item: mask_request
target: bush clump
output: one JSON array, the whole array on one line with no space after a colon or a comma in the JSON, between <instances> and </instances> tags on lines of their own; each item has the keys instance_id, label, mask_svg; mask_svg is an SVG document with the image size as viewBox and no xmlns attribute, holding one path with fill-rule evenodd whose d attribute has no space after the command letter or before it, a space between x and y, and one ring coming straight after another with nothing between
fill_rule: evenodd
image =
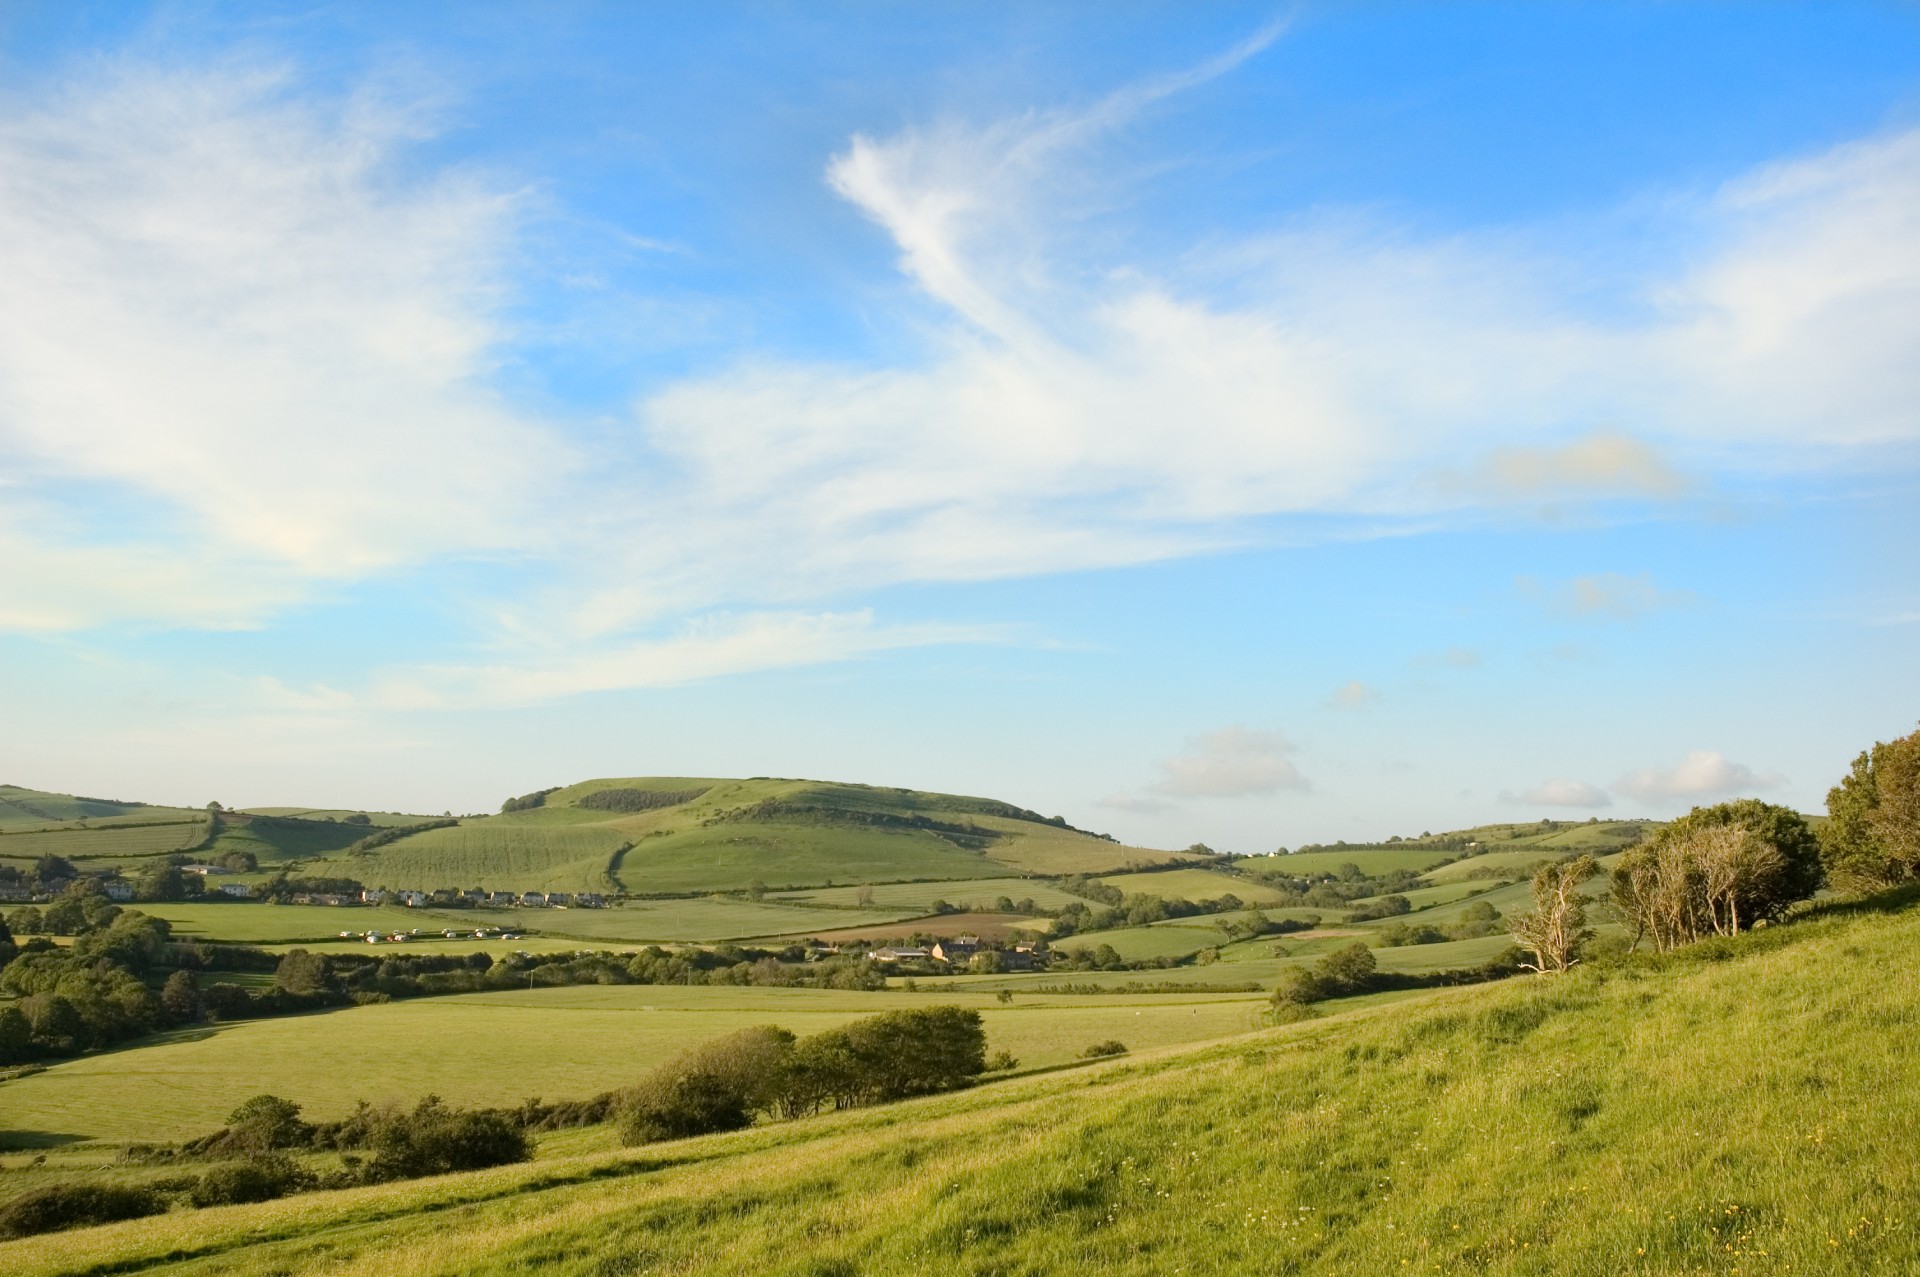
<instances>
[{"instance_id":1,"label":"bush clump","mask_svg":"<svg viewBox=\"0 0 1920 1277\"><path fill-rule=\"evenodd\" d=\"M217 1167L198 1177L189 1190L189 1200L196 1207L268 1201L313 1187L317 1181L313 1175L284 1154L275 1154Z\"/></svg>"},{"instance_id":2,"label":"bush clump","mask_svg":"<svg viewBox=\"0 0 1920 1277\"><path fill-rule=\"evenodd\" d=\"M1126 1046L1118 1040L1107 1040L1088 1046L1082 1053L1083 1058L1094 1059L1121 1055L1127 1052Z\"/></svg>"},{"instance_id":3,"label":"bush clump","mask_svg":"<svg viewBox=\"0 0 1920 1277\"><path fill-rule=\"evenodd\" d=\"M14 1238L153 1215L166 1211L166 1199L149 1189L111 1185L53 1185L26 1194L0 1206L0 1238Z\"/></svg>"}]
</instances>

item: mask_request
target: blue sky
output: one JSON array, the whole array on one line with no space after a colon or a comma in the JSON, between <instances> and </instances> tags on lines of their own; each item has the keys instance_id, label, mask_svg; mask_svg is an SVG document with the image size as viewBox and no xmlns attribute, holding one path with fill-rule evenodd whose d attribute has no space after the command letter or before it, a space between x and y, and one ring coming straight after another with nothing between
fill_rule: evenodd
<instances>
[{"instance_id":1,"label":"blue sky","mask_svg":"<svg viewBox=\"0 0 1920 1277\"><path fill-rule=\"evenodd\" d=\"M0 780L158 801L491 810L508 793L606 774L804 775L993 794L1146 844L1257 850L1498 820L1671 813L1743 793L1815 809L1856 750L1920 720L1920 15L1911 6L1535 5L192 5L0 6L0 715Z\"/></svg>"}]
</instances>

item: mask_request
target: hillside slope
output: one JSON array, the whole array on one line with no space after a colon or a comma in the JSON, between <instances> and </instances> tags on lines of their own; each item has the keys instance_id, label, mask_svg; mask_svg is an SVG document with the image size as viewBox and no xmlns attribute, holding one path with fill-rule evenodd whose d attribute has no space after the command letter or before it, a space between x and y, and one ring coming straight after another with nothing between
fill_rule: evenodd
<instances>
[{"instance_id":1,"label":"hillside slope","mask_svg":"<svg viewBox=\"0 0 1920 1277\"><path fill-rule=\"evenodd\" d=\"M624 891L643 896L741 890L757 883L778 891L863 883L984 879L1024 873L1100 872L1179 859L1177 854L1125 847L997 800L859 785L796 780L647 777L599 779L527 796L518 809L410 835L363 854L333 856L313 869L390 887Z\"/></svg>"},{"instance_id":2,"label":"hillside slope","mask_svg":"<svg viewBox=\"0 0 1920 1277\"><path fill-rule=\"evenodd\" d=\"M1474 988L1089 1070L981 1088L970 1093L639 1150L598 1153L469 1175L176 1216L0 1245L0 1268L21 1275L106 1271L503 1273L932 1274L1459 1272L1604 1277L1622 1273L1910 1273L1920 1267L1920 1234L1910 1208L1920 1197L1920 991L1886 972L1906 969L1920 933L1912 900L1894 912L1836 911L1662 964Z\"/></svg>"}]
</instances>

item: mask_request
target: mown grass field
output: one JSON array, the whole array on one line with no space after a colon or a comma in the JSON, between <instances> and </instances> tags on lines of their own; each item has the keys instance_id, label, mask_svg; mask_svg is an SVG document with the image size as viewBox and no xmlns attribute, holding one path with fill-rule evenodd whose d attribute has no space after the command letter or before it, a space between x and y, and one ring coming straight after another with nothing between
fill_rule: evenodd
<instances>
[{"instance_id":1,"label":"mown grass field","mask_svg":"<svg viewBox=\"0 0 1920 1277\"><path fill-rule=\"evenodd\" d=\"M946 1096L638 1150L585 1152L487 1172L176 1215L0 1245L0 1268L19 1277L94 1271L452 1274L993 1274L1477 1273L1497 1277L1716 1274L1909 1274L1920 1270L1920 1158L1920 990L1898 978L1920 940L1920 916L1910 907L1895 915L1839 914L1768 931L1667 963L1438 992L1347 1015Z\"/></svg>"},{"instance_id":2,"label":"mown grass field","mask_svg":"<svg viewBox=\"0 0 1920 1277\"><path fill-rule=\"evenodd\" d=\"M537 929L544 934L612 942L731 940L782 935L853 926L888 926L915 913L910 909L848 910L717 897L680 900L641 900L606 909L478 911L520 929Z\"/></svg>"},{"instance_id":3,"label":"mown grass field","mask_svg":"<svg viewBox=\"0 0 1920 1277\"><path fill-rule=\"evenodd\" d=\"M1209 916L1178 920L1179 926L1171 923L1084 933L1054 941L1054 947L1063 952L1096 949L1103 945L1111 947L1125 961L1181 957L1198 952L1202 948L1223 946L1228 940Z\"/></svg>"},{"instance_id":4,"label":"mown grass field","mask_svg":"<svg viewBox=\"0 0 1920 1277\"><path fill-rule=\"evenodd\" d=\"M168 921L177 939L216 940L256 944L289 944L336 939L341 930L407 931L416 928L438 935L444 929L459 929L471 933L476 926L499 925L483 917L481 911L425 910L396 906L318 907L246 902L223 903L178 903L144 902L130 907Z\"/></svg>"},{"instance_id":5,"label":"mown grass field","mask_svg":"<svg viewBox=\"0 0 1920 1277\"><path fill-rule=\"evenodd\" d=\"M215 1128L240 1101L265 1089L302 1103L314 1117L341 1117L359 1100L414 1099L431 1091L458 1104L510 1105L530 1096L581 1098L632 1082L660 1061L705 1039L752 1025L776 1023L804 1035L859 1017L912 1005L964 1005L980 1010L987 1022L990 1050L1010 1049L1027 1068L1065 1063L1095 1042L1117 1038L1138 1049L1211 1039L1256 1028L1265 1003L1256 996L1126 997L1021 995L1005 1006L986 992L865 993L748 987L576 986L425 999L190 1030L143 1047L58 1064L42 1073L0 1085L5 1127L17 1141L178 1139Z\"/></svg>"},{"instance_id":6,"label":"mown grass field","mask_svg":"<svg viewBox=\"0 0 1920 1277\"><path fill-rule=\"evenodd\" d=\"M1226 895L1233 895L1250 904L1268 904L1282 899L1280 893L1256 881L1216 871L1195 868L1105 876L1098 880L1125 893L1151 895L1165 899L1198 900L1216 899Z\"/></svg>"},{"instance_id":7,"label":"mown grass field","mask_svg":"<svg viewBox=\"0 0 1920 1277\"><path fill-rule=\"evenodd\" d=\"M198 846L207 837L208 823L204 817L168 823L72 826L49 830L0 833L0 858L17 863L52 854L88 868L115 866Z\"/></svg>"},{"instance_id":8,"label":"mown grass field","mask_svg":"<svg viewBox=\"0 0 1920 1277\"><path fill-rule=\"evenodd\" d=\"M399 889L482 888L490 890L608 891L613 886L606 872L609 857L628 840L617 831L594 825L530 827L512 823L479 822L421 831L368 852L333 857L310 866L308 873L348 875L368 885Z\"/></svg>"},{"instance_id":9,"label":"mown grass field","mask_svg":"<svg viewBox=\"0 0 1920 1277\"><path fill-rule=\"evenodd\" d=\"M780 894L781 900L845 908L856 908L862 890L870 892L873 906L881 908L908 908L920 912L931 912L935 903L942 900L968 908L991 909L1001 895L1016 902L1030 898L1041 908L1060 908L1076 902L1083 902L1083 898L1062 890L1042 879L998 877L974 880L910 883L883 883L866 887L846 886Z\"/></svg>"},{"instance_id":10,"label":"mown grass field","mask_svg":"<svg viewBox=\"0 0 1920 1277\"><path fill-rule=\"evenodd\" d=\"M1005 868L979 851L967 850L929 834L868 828L744 822L691 829L641 840L622 857L616 873L626 890L636 893L744 889L757 882L775 888L825 886L893 879L990 879L1004 876Z\"/></svg>"}]
</instances>

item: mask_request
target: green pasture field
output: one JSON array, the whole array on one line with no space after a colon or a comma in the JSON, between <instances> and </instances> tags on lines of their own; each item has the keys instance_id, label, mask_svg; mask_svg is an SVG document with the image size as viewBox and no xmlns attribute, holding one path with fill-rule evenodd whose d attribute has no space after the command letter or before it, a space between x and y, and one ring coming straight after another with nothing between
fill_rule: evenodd
<instances>
[{"instance_id":1,"label":"green pasture field","mask_svg":"<svg viewBox=\"0 0 1920 1277\"><path fill-rule=\"evenodd\" d=\"M1439 884L1472 880L1471 875L1478 871L1495 871L1509 879L1526 877L1533 867L1544 861L1553 861L1565 858L1571 853L1547 848L1524 847L1519 849L1490 851L1457 861L1434 870L1426 875L1429 881Z\"/></svg>"},{"instance_id":2,"label":"green pasture field","mask_svg":"<svg viewBox=\"0 0 1920 1277\"><path fill-rule=\"evenodd\" d=\"M640 841L620 859L616 874L627 891L635 893L744 889L756 882L778 889L904 879L985 879L1005 877L1005 869L981 853L964 849L931 834L860 827L743 822L696 828Z\"/></svg>"},{"instance_id":3,"label":"green pasture field","mask_svg":"<svg viewBox=\"0 0 1920 1277\"><path fill-rule=\"evenodd\" d=\"M482 888L488 890L608 891L611 885L606 873L608 858L628 840L618 831L597 826L537 826L487 820L413 833L367 853L335 856L308 866L307 873L349 876L371 886L399 889Z\"/></svg>"},{"instance_id":4,"label":"green pasture field","mask_svg":"<svg viewBox=\"0 0 1920 1277\"><path fill-rule=\"evenodd\" d=\"M991 1051L1010 1050L1029 1068L1067 1063L1093 1043L1116 1038L1138 1049L1213 1039L1258 1028L1265 1003L1259 996L1018 996L1006 1006L987 993L857 993L803 989L649 986L580 986L423 999L181 1031L150 1045L60 1063L39 1074L0 1084L6 1124L16 1142L172 1140L215 1129L238 1102L265 1089L299 1102L313 1118L342 1117L357 1100L414 1099L430 1091L457 1105L510 1105L530 1096L581 1098L630 1083L659 1062L705 1039L752 1025L774 1023L805 1035L869 1014L916 1005L961 1005L982 1011Z\"/></svg>"},{"instance_id":5,"label":"green pasture field","mask_svg":"<svg viewBox=\"0 0 1920 1277\"><path fill-rule=\"evenodd\" d=\"M874 908L907 908L929 913L938 900L969 908L990 909L1002 895L1016 902L1029 898L1042 908L1058 909L1073 903L1087 903L1083 898L1062 890L1043 879L1002 877L973 880L911 883L882 883L863 888L871 893ZM779 899L831 907L856 908L862 886L842 886L781 894Z\"/></svg>"},{"instance_id":6,"label":"green pasture field","mask_svg":"<svg viewBox=\"0 0 1920 1277\"><path fill-rule=\"evenodd\" d=\"M981 826L1021 830L1019 834L989 847L986 854L999 864L1021 872L1051 876L1117 873L1155 865L1204 862L1212 858L1129 846L1060 830L1018 822L979 818Z\"/></svg>"},{"instance_id":7,"label":"green pasture field","mask_svg":"<svg viewBox=\"0 0 1920 1277\"><path fill-rule=\"evenodd\" d=\"M362 836L374 829L401 826L427 822L438 818L426 815L389 812L371 812L348 809L326 809L302 807L249 807L244 810L251 814L288 817L314 821L345 821L346 817L363 815L369 818L369 825L358 826Z\"/></svg>"},{"instance_id":8,"label":"green pasture field","mask_svg":"<svg viewBox=\"0 0 1920 1277\"><path fill-rule=\"evenodd\" d=\"M196 847L206 838L208 826L205 818L161 824L70 825L51 830L0 833L0 858L15 862L34 860L50 853L90 867L103 867L102 861L136 861Z\"/></svg>"},{"instance_id":9,"label":"green pasture field","mask_svg":"<svg viewBox=\"0 0 1920 1277\"><path fill-rule=\"evenodd\" d=\"M463 942L471 947L471 932L479 926L535 934L561 948L624 946L654 942L717 941L799 933L818 928L889 924L912 914L897 910L860 911L753 902L726 897L634 902L602 909L453 909L409 908L397 905L342 907L282 905L250 902L218 903L141 903L132 907L168 920L179 938L230 941L273 946L334 941L341 930L423 931L431 942L444 947L441 932L449 928L466 933ZM504 951L527 947L507 942Z\"/></svg>"},{"instance_id":10,"label":"green pasture field","mask_svg":"<svg viewBox=\"0 0 1920 1277\"><path fill-rule=\"evenodd\" d=\"M1208 918L1178 920L1186 925L1157 925L1089 932L1053 941L1053 946L1060 951L1093 950L1102 945L1111 946L1123 960L1134 961L1156 958L1176 958L1195 953L1204 948L1221 946L1227 943L1226 936Z\"/></svg>"},{"instance_id":11,"label":"green pasture field","mask_svg":"<svg viewBox=\"0 0 1920 1277\"><path fill-rule=\"evenodd\" d=\"M606 909L473 911L510 920L507 925L536 929L551 937L580 937L598 942L713 941L796 934L852 926L886 926L915 914L907 909L848 910L720 897L688 899L634 901Z\"/></svg>"},{"instance_id":12,"label":"green pasture field","mask_svg":"<svg viewBox=\"0 0 1920 1277\"><path fill-rule=\"evenodd\" d=\"M141 803L80 797L34 790L12 785L0 785L0 830L44 827L80 821L95 825L110 821L165 821L204 818L206 813L202 810L151 805Z\"/></svg>"},{"instance_id":13,"label":"green pasture field","mask_svg":"<svg viewBox=\"0 0 1920 1277\"><path fill-rule=\"evenodd\" d=\"M236 852L252 853L263 867L281 865L287 862L336 853L372 832L368 827L322 822L280 825L223 820L223 827L203 854L210 857Z\"/></svg>"},{"instance_id":14,"label":"green pasture field","mask_svg":"<svg viewBox=\"0 0 1920 1277\"><path fill-rule=\"evenodd\" d=\"M89 1271L463 1275L661 1272L788 1277L902 1273L1187 1275L1473 1273L1496 1277L1677 1277L1681 1274L1822 1274L1903 1277L1920 1269L1912 1206L1920 1197L1920 1040L1886 1028L1920 1019L1920 991L1889 978L1920 944L1920 916L1910 907L1894 915L1836 914L1715 946L1720 962L1684 959L1444 991L1240 1037L916 1101L636 1150L589 1151L496 1170L176 1215L0 1244L0 1268L17 1277Z\"/></svg>"},{"instance_id":15,"label":"green pasture field","mask_svg":"<svg viewBox=\"0 0 1920 1277\"><path fill-rule=\"evenodd\" d=\"M1473 897L1485 895L1502 887L1500 880L1464 879L1434 886L1393 893L1404 897L1408 900L1414 914L1423 914L1421 921L1428 921L1423 912L1442 906L1470 902ZM1383 897L1370 897L1356 900L1342 907L1322 911L1330 921L1336 921L1345 913L1363 908Z\"/></svg>"},{"instance_id":16,"label":"green pasture field","mask_svg":"<svg viewBox=\"0 0 1920 1277\"><path fill-rule=\"evenodd\" d=\"M1265 872L1295 876L1338 873L1344 865L1355 865L1362 873L1377 876L1400 870L1423 874L1434 866L1463 854L1459 850L1437 849L1407 843L1404 848L1352 848L1288 854L1242 860L1238 866L1243 872L1257 876Z\"/></svg>"},{"instance_id":17,"label":"green pasture field","mask_svg":"<svg viewBox=\"0 0 1920 1277\"><path fill-rule=\"evenodd\" d=\"M437 937L442 930L450 928L471 932L476 926L499 925L482 919L483 911L471 911L410 909L394 905L346 907L279 905L258 902L186 903L140 902L129 907L168 921L178 939L226 941L253 944L294 944L335 939L342 930L408 931L416 927Z\"/></svg>"},{"instance_id":18,"label":"green pasture field","mask_svg":"<svg viewBox=\"0 0 1920 1277\"><path fill-rule=\"evenodd\" d=\"M812 931L804 933L785 933L788 939L815 938L830 944L861 942L877 943L903 939L916 935L942 938L974 935L984 939L997 940L1027 935L1036 923L1044 925L1046 919L1034 919L1025 915L990 913L964 913L935 916L908 917L900 922ZM782 937L765 937L768 942Z\"/></svg>"},{"instance_id":19,"label":"green pasture field","mask_svg":"<svg viewBox=\"0 0 1920 1277\"><path fill-rule=\"evenodd\" d=\"M1210 870L1195 868L1106 876L1098 880L1127 894L1153 895L1165 899L1199 900L1214 899L1231 894L1250 904L1269 904L1281 899L1281 894L1257 881Z\"/></svg>"}]
</instances>

